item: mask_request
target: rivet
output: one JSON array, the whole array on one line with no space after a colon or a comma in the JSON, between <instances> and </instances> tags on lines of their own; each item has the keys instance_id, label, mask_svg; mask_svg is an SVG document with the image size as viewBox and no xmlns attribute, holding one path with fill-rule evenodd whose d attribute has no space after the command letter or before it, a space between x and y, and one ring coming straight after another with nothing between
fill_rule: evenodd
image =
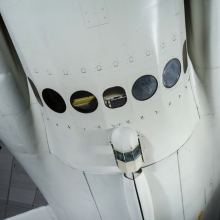
<instances>
[{"instance_id":1,"label":"rivet","mask_svg":"<svg viewBox=\"0 0 220 220\"><path fill-rule=\"evenodd\" d=\"M147 56L150 56L150 52L149 49L146 53Z\"/></svg>"},{"instance_id":2,"label":"rivet","mask_svg":"<svg viewBox=\"0 0 220 220\"><path fill-rule=\"evenodd\" d=\"M101 71L102 69L100 65L97 66L97 71Z\"/></svg>"},{"instance_id":3,"label":"rivet","mask_svg":"<svg viewBox=\"0 0 220 220\"><path fill-rule=\"evenodd\" d=\"M116 60L114 63L114 67L118 67L118 62Z\"/></svg>"},{"instance_id":4,"label":"rivet","mask_svg":"<svg viewBox=\"0 0 220 220\"><path fill-rule=\"evenodd\" d=\"M132 62L133 62L133 57L129 57L129 61Z\"/></svg>"},{"instance_id":5,"label":"rivet","mask_svg":"<svg viewBox=\"0 0 220 220\"><path fill-rule=\"evenodd\" d=\"M86 69L85 68L81 68L81 72L84 73L86 73Z\"/></svg>"}]
</instances>

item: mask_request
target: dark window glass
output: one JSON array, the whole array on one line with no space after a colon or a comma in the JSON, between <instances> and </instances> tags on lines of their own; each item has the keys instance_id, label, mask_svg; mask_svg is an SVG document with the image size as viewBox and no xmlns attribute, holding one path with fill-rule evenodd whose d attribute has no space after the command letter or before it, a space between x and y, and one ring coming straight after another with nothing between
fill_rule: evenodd
<instances>
[{"instance_id":1,"label":"dark window glass","mask_svg":"<svg viewBox=\"0 0 220 220\"><path fill-rule=\"evenodd\" d=\"M156 78L150 75L145 75L136 80L132 88L132 93L135 99L142 101L146 100L153 96L155 93L157 89L158 85Z\"/></svg>"},{"instance_id":2,"label":"dark window glass","mask_svg":"<svg viewBox=\"0 0 220 220\"><path fill-rule=\"evenodd\" d=\"M115 150L116 158L121 161L124 162L125 162L124 155L124 154Z\"/></svg>"},{"instance_id":3,"label":"dark window glass","mask_svg":"<svg viewBox=\"0 0 220 220\"><path fill-rule=\"evenodd\" d=\"M33 82L29 77L28 79L34 93L37 100L39 104L43 107L43 103L39 94L36 87L35 86Z\"/></svg>"},{"instance_id":4,"label":"dark window glass","mask_svg":"<svg viewBox=\"0 0 220 220\"><path fill-rule=\"evenodd\" d=\"M54 111L58 113L62 113L65 112L66 108L66 105L64 100L61 96L60 94L55 91L51 89L47 89L49 88L45 89L44 89L42 93L43 98L48 107Z\"/></svg>"},{"instance_id":5,"label":"dark window glass","mask_svg":"<svg viewBox=\"0 0 220 220\"><path fill-rule=\"evenodd\" d=\"M104 91L103 96L104 101L106 106L109 108L117 108L121 107L126 104L127 100L127 98L125 90L121 87L115 86L117 87L108 88L108 89Z\"/></svg>"},{"instance_id":6,"label":"dark window glass","mask_svg":"<svg viewBox=\"0 0 220 220\"><path fill-rule=\"evenodd\" d=\"M133 151L129 152L124 153L126 162L134 161L133 155Z\"/></svg>"},{"instance_id":7,"label":"dark window glass","mask_svg":"<svg viewBox=\"0 0 220 220\"><path fill-rule=\"evenodd\" d=\"M186 72L188 67L187 54L187 50L186 39L183 45L183 49L182 53L183 59L183 68L185 74Z\"/></svg>"},{"instance_id":8,"label":"dark window glass","mask_svg":"<svg viewBox=\"0 0 220 220\"><path fill-rule=\"evenodd\" d=\"M134 160L135 160L139 157L141 153L140 150L140 146L137 146L133 151Z\"/></svg>"},{"instance_id":9,"label":"dark window glass","mask_svg":"<svg viewBox=\"0 0 220 220\"><path fill-rule=\"evenodd\" d=\"M178 59L173 59L169 61L166 65L163 72L163 83L166 88L170 88L174 86L177 82L180 76L181 70L181 65Z\"/></svg>"},{"instance_id":10,"label":"dark window glass","mask_svg":"<svg viewBox=\"0 0 220 220\"><path fill-rule=\"evenodd\" d=\"M89 113L93 112L97 109L98 105L98 101L96 97L91 93L86 91L78 91L74 93L73 93L70 99L70 102L74 109L78 111L78 112L85 113Z\"/></svg>"}]
</instances>

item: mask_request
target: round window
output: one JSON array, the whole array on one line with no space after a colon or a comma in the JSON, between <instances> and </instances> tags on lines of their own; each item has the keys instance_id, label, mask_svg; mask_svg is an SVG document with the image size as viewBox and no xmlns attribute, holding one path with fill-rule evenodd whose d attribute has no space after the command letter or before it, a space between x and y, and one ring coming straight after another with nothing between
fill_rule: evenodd
<instances>
[{"instance_id":1,"label":"round window","mask_svg":"<svg viewBox=\"0 0 220 220\"><path fill-rule=\"evenodd\" d=\"M163 84L166 88L170 88L174 86L177 82L180 76L181 70L181 65L178 59L173 59L169 61L166 65L163 72Z\"/></svg>"},{"instance_id":2,"label":"round window","mask_svg":"<svg viewBox=\"0 0 220 220\"><path fill-rule=\"evenodd\" d=\"M35 96L39 104L43 107L43 103L37 89L33 82L29 77L28 79L31 86Z\"/></svg>"},{"instance_id":3,"label":"round window","mask_svg":"<svg viewBox=\"0 0 220 220\"><path fill-rule=\"evenodd\" d=\"M98 105L98 101L96 97L91 93L86 91L78 91L74 93L73 93L70 99L70 102L73 108L79 112L84 113L89 113L93 112L97 109Z\"/></svg>"},{"instance_id":4,"label":"round window","mask_svg":"<svg viewBox=\"0 0 220 220\"><path fill-rule=\"evenodd\" d=\"M146 75L137 79L134 84L132 88L132 93L135 99L142 101L146 100L153 96L155 93L157 89L158 85L156 78L150 75Z\"/></svg>"},{"instance_id":5,"label":"round window","mask_svg":"<svg viewBox=\"0 0 220 220\"><path fill-rule=\"evenodd\" d=\"M64 100L60 94L55 91L51 89L47 88L48 89L44 89L42 93L43 98L48 107L54 111L58 113L64 113L66 110L66 105Z\"/></svg>"},{"instance_id":6,"label":"round window","mask_svg":"<svg viewBox=\"0 0 220 220\"><path fill-rule=\"evenodd\" d=\"M116 87L112 87L105 90L103 94L103 99L105 104L108 108L112 108L112 109L121 107L125 105L127 101L127 98L125 90L121 87L117 86Z\"/></svg>"}]
</instances>

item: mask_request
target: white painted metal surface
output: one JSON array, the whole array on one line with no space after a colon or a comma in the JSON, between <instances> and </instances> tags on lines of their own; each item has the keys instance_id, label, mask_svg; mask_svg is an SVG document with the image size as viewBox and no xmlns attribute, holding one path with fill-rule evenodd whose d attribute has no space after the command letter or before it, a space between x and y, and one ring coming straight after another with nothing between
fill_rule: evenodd
<instances>
[{"instance_id":1,"label":"white painted metal surface","mask_svg":"<svg viewBox=\"0 0 220 220\"><path fill-rule=\"evenodd\" d=\"M114 149L118 150L123 152L132 150L133 149L139 144L138 137L138 135L135 129L130 126L120 126L120 127L113 130L109 138L110 139L110 143L112 143Z\"/></svg>"},{"instance_id":2,"label":"white painted metal surface","mask_svg":"<svg viewBox=\"0 0 220 220\"><path fill-rule=\"evenodd\" d=\"M184 212L182 204L182 198L181 185L179 173L178 161L177 152L167 158L151 166L142 169L148 181L149 186L152 197L154 211L155 219L173 220L176 219L184 220Z\"/></svg>"},{"instance_id":3,"label":"white painted metal surface","mask_svg":"<svg viewBox=\"0 0 220 220\"><path fill-rule=\"evenodd\" d=\"M123 174L102 175L96 174L91 174L85 173L86 177L88 181L89 186L99 211L101 218L104 219L108 220L115 219L126 219L130 220L131 218L129 214L128 206L126 205L125 194L130 192L124 192L123 185ZM104 200L102 199L105 198Z\"/></svg>"},{"instance_id":4,"label":"white painted metal surface","mask_svg":"<svg viewBox=\"0 0 220 220\"><path fill-rule=\"evenodd\" d=\"M61 1L29 0L0 0L0 11L10 36L8 37L2 23L0 31L0 139L20 162L46 198L57 219L62 220L94 220L107 219L125 220L129 219L182 220L198 219L199 214L203 211L202 220L218 218L220 191L219 136L220 128L218 96L219 92L219 2L215 0L206 1L196 0L186 1L186 16L183 0L142 0L138 1L128 0L65 0ZM117 166L112 147L109 141L109 136L113 129L120 130L125 124L133 127L138 133L142 149L144 163L142 169L143 173L138 177L135 173L136 188ZM157 81L158 85L155 95L144 101L136 100L131 92L134 82L143 75L152 75ZM98 107L96 111L86 114L76 111L69 102L72 93L83 90L91 93L98 99ZM103 93L107 88L119 86L125 90L127 101L124 106L113 109L106 107L103 98ZM181 65L180 77L174 87L166 88L163 84L163 74L165 66L172 59L178 59ZM61 95L66 105L66 111L60 114L48 107L42 95L44 88L53 89ZM38 104L26 77L30 78L35 85L43 102L43 106ZM188 61L188 70L185 66L186 57L183 50L186 37L189 54ZM138 144L136 135L131 146L126 141L123 149ZM6 41L12 39L15 49ZM187 24L187 37L185 27Z\"/></svg>"},{"instance_id":5,"label":"white painted metal surface","mask_svg":"<svg viewBox=\"0 0 220 220\"><path fill-rule=\"evenodd\" d=\"M60 115L54 112L44 103L44 107L40 108L44 118L51 152L70 165L79 169L95 171L117 172L118 170L109 144L105 138L113 127L129 123L140 130L144 137L151 143L153 149L149 155L145 155L147 164L157 161L169 155L183 145L190 135L197 120L195 103L193 102L192 93L189 89L189 82L182 69L180 79L172 89L167 89L163 86L161 78L163 70L167 61L174 57L179 59L182 65L182 46L185 39L184 20L180 15L184 14L183 1L179 3L182 11L176 15L173 10L174 6L173 1L149 1L129 2L106 1L110 23L90 28L85 28L84 20L79 2L67 0L63 3L59 2L53 5L53 11L49 2L27 2L22 1L14 8L5 7L4 0L1 0L2 14L15 46L27 74L34 82L40 94L44 88L51 88L60 93L67 105L67 111ZM159 84L156 94L150 99L143 102L138 101L131 95L131 88L136 79L145 74L153 75L157 79ZM89 91L97 97L99 104L98 108L95 112L85 115L74 110L70 104L70 97L76 90L84 90ZM106 107L102 98L103 91L112 86L120 86L124 88L128 99L125 107L112 110ZM17 31L15 24L22 23L23 31ZM120 64L116 69L111 65L116 61ZM101 71L97 71L97 65L102 66ZM63 74L63 69L68 70L68 75ZM85 74L81 72L82 67L87 70ZM172 140L174 136L177 137L175 144ZM28 20L24 12L30 15ZM48 69L53 74L48 76ZM85 140L90 140L90 147ZM25 30L28 30L28 35L25 35ZM26 41L32 46L28 47ZM102 152L101 156L96 152ZM167 143L162 148L162 144Z\"/></svg>"},{"instance_id":6,"label":"white painted metal surface","mask_svg":"<svg viewBox=\"0 0 220 220\"><path fill-rule=\"evenodd\" d=\"M213 182L214 175L213 170L213 117L212 116L202 119L197 125L195 129L193 134L189 140L179 151L178 157L179 157L180 168L181 178L183 197L183 201L185 213L185 218L188 219L197 218L199 212L206 209L206 205L208 205L213 196L214 191Z\"/></svg>"},{"instance_id":7,"label":"white painted metal surface","mask_svg":"<svg viewBox=\"0 0 220 220\"><path fill-rule=\"evenodd\" d=\"M26 163L27 168L26 171L36 184L44 195L50 206L58 218L59 219L67 220L76 218L77 219L93 219L91 220L101 219L96 205L91 192L87 181L83 172L72 168L61 161L55 156L51 154L49 155L28 155L20 154L12 152L16 157L23 167Z\"/></svg>"},{"instance_id":8,"label":"white painted metal surface","mask_svg":"<svg viewBox=\"0 0 220 220\"><path fill-rule=\"evenodd\" d=\"M148 183L144 174L145 173L141 173L138 177L135 178L135 182L137 189L138 194L140 201L141 206L143 213L144 219L150 219L154 220L155 219L154 214L154 209L152 200L151 191L150 191Z\"/></svg>"},{"instance_id":9,"label":"white painted metal surface","mask_svg":"<svg viewBox=\"0 0 220 220\"><path fill-rule=\"evenodd\" d=\"M130 214L132 220L142 220L141 208L139 204L138 197L135 188L134 182L132 176L131 177L132 179L125 177L123 179L123 183L124 193L128 210Z\"/></svg>"},{"instance_id":10,"label":"white painted metal surface","mask_svg":"<svg viewBox=\"0 0 220 220\"><path fill-rule=\"evenodd\" d=\"M119 168L122 172L129 173L136 172L141 168L143 164L142 155L140 155L135 161L127 162L126 163L122 162L119 160L117 160L117 163Z\"/></svg>"},{"instance_id":11,"label":"white painted metal surface","mask_svg":"<svg viewBox=\"0 0 220 220\"><path fill-rule=\"evenodd\" d=\"M127 125L124 125L114 129L110 134L109 139L110 144L111 144L114 151L115 159L119 168L122 172L129 173L135 172L139 170L142 167L143 163L143 156L141 151L141 147L139 143L138 134L136 130L132 127ZM138 152L137 156L133 155L136 148L138 148ZM117 154L121 154L120 158L118 158ZM125 156L129 154L129 157Z\"/></svg>"}]
</instances>

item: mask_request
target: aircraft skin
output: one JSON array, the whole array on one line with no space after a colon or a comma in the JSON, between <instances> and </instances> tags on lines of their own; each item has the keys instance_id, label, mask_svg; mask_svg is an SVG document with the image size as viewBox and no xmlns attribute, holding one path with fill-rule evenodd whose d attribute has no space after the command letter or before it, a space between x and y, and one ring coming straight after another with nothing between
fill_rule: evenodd
<instances>
[{"instance_id":1,"label":"aircraft skin","mask_svg":"<svg viewBox=\"0 0 220 220\"><path fill-rule=\"evenodd\" d=\"M0 139L22 165L49 203L49 207L39 209L11 218L16 220L37 219L84 220L190 220L196 219L211 220L219 220L220 190L220 120L218 95L219 91L219 34L219 2L215 0L188 0L184 1L180 0L98 0L0 0L0 11L3 19L0 29ZM147 76L156 83L156 90L147 100L138 100L133 92L134 84L141 76ZM80 103L71 98L79 91L86 91L92 94L87 100L97 99L98 106L92 113L78 112ZM126 103L122 107L112 108L106 105L105 92L115 87L124 91ZM182 66L177 81L171 86L165 86L164 73L169 62L174 60ZM58 113L48 106L45 89L51 89L57 92L62 98L65 108ZM116 159L120 152L124 155L134 149L140 146L139 162L135 159L128 164Z\"/></svg>"}]
</instances>

